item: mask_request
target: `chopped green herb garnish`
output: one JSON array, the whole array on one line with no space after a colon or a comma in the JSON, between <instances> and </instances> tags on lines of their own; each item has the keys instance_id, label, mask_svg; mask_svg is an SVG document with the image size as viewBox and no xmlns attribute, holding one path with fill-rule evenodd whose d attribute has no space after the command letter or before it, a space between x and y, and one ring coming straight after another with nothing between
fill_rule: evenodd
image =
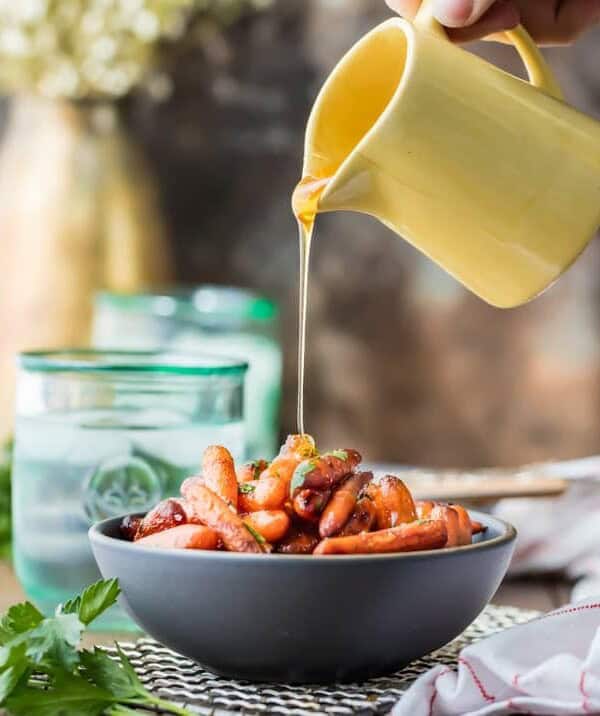
<instances>
[{"instance_id":1,"label":"chopped green herb garnish","mask_svg":"<svg viewBox=\"0 0 600 716\"><path fill-rule=\"evenodd\" d=\"M348 460L348 452L342 449L337 449L327 453L325 456L328 455L332 456L340 460L344 461Z\"/></svg>"},{"instance_id":2,"label":"chopped green herb garnish","mask_svg":"<svg viewBox=\"0 0 600 716\"><path fill-rule=\"evenodd\" d=\"M305 460L298 465L295 470L290 485L290 495L293 496L295 490L301 487L304 483L306 476L318 466L314 460Z\"/></svg>"},{"instance_id":3,"label":"chopped green herb garnish","mask_svg":"<svg viewBox=\"0 0 600 716\"><path fill-rule=\"evenodd\" d=\"M245 522L244 523L245 527L259 544L262 545L266 544L266 540L265 539L262 535L251 526Z\"/></svg>"},{"instance_id":4,"label":"chopped green herb garnish","mask_svg":"<svg viewBox=\"0 0 600 716\"><path fill-rule=\"evenodd\" d=\"M239 493L244 494L250 494L254 492L256 488L256 486L249 483L243 483L238 486L238 489Z\"/></svg>"}]
</instances>

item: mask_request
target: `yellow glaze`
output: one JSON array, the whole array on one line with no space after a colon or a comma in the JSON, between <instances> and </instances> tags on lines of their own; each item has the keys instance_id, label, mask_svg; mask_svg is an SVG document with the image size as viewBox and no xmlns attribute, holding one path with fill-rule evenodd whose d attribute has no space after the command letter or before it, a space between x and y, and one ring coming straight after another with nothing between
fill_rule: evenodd
<instances>
[{"instance_id":1,"label":"yellow glaze","mask_svg":"<svg viewBox=\"0 0 600 716\"><path fill-rule=\"evenodd\" d=\"M524 303L548 287L578 256L600 225L600 124L564 103L552 74L528 34L520 26L508 34L527 67L531 83L515 77L450 43L425 6L413 24L397 17L377 26L353 47L336 66L316 100L307 127L303 174L317 179L330 177L319 199L318 211L355 210L374 216L427 255L483 299L496 306L509 307Z\"/></svg>"}]
</instances>

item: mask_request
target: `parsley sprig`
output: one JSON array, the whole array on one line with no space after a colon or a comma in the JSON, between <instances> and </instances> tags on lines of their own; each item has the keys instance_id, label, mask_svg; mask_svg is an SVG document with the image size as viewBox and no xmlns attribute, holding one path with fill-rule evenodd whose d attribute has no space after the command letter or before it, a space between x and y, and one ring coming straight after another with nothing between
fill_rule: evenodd
<instances>
[{"instance_id":1,"label":"parsley sprig","mask_svg":"<svg viewBox=\"0 0 600 716\"><path fill-rule=\"evenodd\" d=\"M11 475L12 453L12 442L9 442L0 447L0 559L10 557L11 535Z\"/></svg>"},{"instance_id":2,"label":"parsley sprig","mask_svg":"<svg viewBox=\"0 0 600 716\"><path fill-rule=\"evenodd\" d=\"M57 608L54 617L46 618L32 603L26 602L14 605L0 618L0 706L14 716L126 716L138 708L164 712L178 716L192 716L189 711L152 695L144 687L126 656L117 645L118 662L101 649L79 650L78 646L85 627L116 602L120 590L116 579L99 581L89 586L80 594Z\"/></svg>"}]
</instances>

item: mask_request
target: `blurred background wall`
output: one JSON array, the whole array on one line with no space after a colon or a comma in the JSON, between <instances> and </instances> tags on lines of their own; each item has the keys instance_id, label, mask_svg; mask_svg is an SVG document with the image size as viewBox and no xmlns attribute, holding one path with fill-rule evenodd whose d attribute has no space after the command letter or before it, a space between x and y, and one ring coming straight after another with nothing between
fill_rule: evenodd
<instances>
[{"instance_id":1,"label":"blurred background wall","mask_svg":"<svg viewBox=\"0 0 600 716\"><path fill-rule=\"evenodd\" d=\"M484 305L379 224L363 216L339 214L319 218L312 265L305 425L325 444L359 445L368 458L435 465L502 465L555 457L568 457L600 452L600 325L599 286L600 245L591 245L582 260L554 287L531 305L505 312ZM173 92L160 103L139 92L121 102L125 121L156 173L175 257L177 279L185 283L212 282L252 286L282 303L285 358L283 432L295 430L296 384L297 235L289 207L290 193L300 173L304 123L318 87L339 56L363 33L389 14L382 0L278 0L267 12L247 17L202 45L183 44L172 61ZM546 52L570 102L600 119L600 31L597 27L572 48L556 48ZM481 42L470 49L516 73L523 73L511 48Z\"/></svg>"}]
</instances>

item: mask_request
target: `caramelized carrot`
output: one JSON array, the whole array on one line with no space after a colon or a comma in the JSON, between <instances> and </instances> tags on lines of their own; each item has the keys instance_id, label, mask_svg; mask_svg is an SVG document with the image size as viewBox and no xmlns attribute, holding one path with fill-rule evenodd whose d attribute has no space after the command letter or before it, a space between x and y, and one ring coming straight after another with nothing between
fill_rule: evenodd
<instances>
[{"instance_id":1,"label":"caramelized carrot","mask_svg":"<svg viewBox=\"0 0 600 716\"><path fill-rule=\"evenodd\" d=\"M277 478L284 484L287 490L296 468L301 461L316 454L315 444L313 438L308 435L289 435L286 441L282 447L279 454L259 475L260 478Z\"/></svg>"},{"instance_id":2,"label":"caramelized carrot","mask_svg":"<svg viewBox=\"0 0 600 716\"><path fill-rule=\"evenodd\" d=\"M230 453L225 447L219 446L208 446L204 452L202 462L202 474L204 479L205 485L234 509L237 509L238 495L238 488L237 479L234 462Z\"/></svg>"},{"instance_id":3,"label":"caramelized carrot","mask_svg":"<svg viewBox=\"0 0 600 716\"><path fill-rule=\"evenodd\" d=\"M428 519L437 503L427 500L419 500L421 501L416 501L415 506L417 514L418 519Z\"/></svg>"},{"instance_id":4,"label":"caramelized carrot","mask_svg":"<svg viewBox=\"0 0 600 716\"><path fill-rule=\"evenodd\" d=\"M160 548L214 550L218 547L219 538L216 531L206 526L194 524L185 524L151 534L136 540L136 544L142 546Z\"/></svg>"},{"instance_id":5,"label":"caramelized carrot","mask_svg":"<svg viewBox=\"0 0 600 716\"><path fill-rule=\"evenodd\" d=\"M358 496L362 488L373 479L373 474L370 472L361 472L350 476L336 489L326 506L320 518L319 525L319 531L321 538L329 537L339 532L344 526L350 517L356 505Z\"/></svg>"},{"instance_id":6,"label":"caramelized carrot","mask_svg":"<svg viewBox=\"0 0 600 716\"><path fill-rule=\"evenodd\" d=\"M290 519L287 513L282 510L262 510L242 515L243 521L262 536L268 542L276 542L284 537L290 525Z\"/></svg>"},{"instance_id":7,"label":"caramelized carrot","mask_svg":"<svg viewBox=\"0 0 600 716\"><path fill-rule=\"evenodd\" d=\"M396 527L369 533L365 532L352 536L327 538L321 541L314 551L315 555L389 553L427 550L443 547L447 539L447 531L444 522L440 520L431 520L427 521L417 521L402 524Z\"/></svg>"},{"instance_id":8,"label":"caramelized carrot","mask_svg":"<svg viewBox=\"0 0 600 716\"><path fill-rule=\"evenodd\" d=\"M249 481L239 486L238 507L241 512L253 512L261 510L267 510L282 509L287 497L287 486L286 482L277 477L261 477L260 479Z\"/></svg>"},{"instance_id":9,"label":"caramelized carrot","mask_svg":"<svg viewBox=\"0 0 600 716\"><path fill-rule=\"evenodd\" d=\"M415 506L412 496L405 484L400 478L392 475L386 475L378 481L379 491L379 508L377 525L379 529L384 529L396 526L403 523L414 521L417 517Z\"/></svg>"},{"instance_id":10,"label":"caramelized carrot","mask_svg":"<svg viewBox=\"0 0 600 716\"><path fill-rule=\"evenodd\" d=\"M187 493L194 488L195 485L203 485L205 484L203 476L198 475L188 477L184 480L180 488L180 493L184 499L186 497Z\"/></svg>"},{"instance_id":11,"label":"caramelized carrot","mask_svg":"<svg viewBox=\"0 0 600 716\"><path fill-rule=\"evenodd\" d=\"M459 533L459 522L457 512L447 505L440 504L436 504L431 511L429 518L434 519L442 520L446 526L448 535L445 547L454 547L461 544Z\"/></svg>"},{"instance_id":12,"label":"caramelized carrot","mask_svg":"<svg viewBox=\"0 0 600 716\"><path fill-rule=\"evenodd\" d=\"M187 515L183 506L179 500L173 498L169 498L158 503L153 509L149 511L141 521L134 537L135 541L161 531L188 523Z\"/></svg>"},{"instance_id":13,"label":"caramelized carrot","mask_svg":"<svg viewBox=\"0 0 600 716\"><path fill-rule=\"evenodd\" d=\"M237 471L237 479L239 484L243 484L258 479L263 471L268 467L269 463L265 460L253 460L255 461L248 462L241 466Z\"/></svg>"},{"instance_id":14,"label":"caramelized carrot","mask_svg":"<svg viewBox=\"0 0 600 716\"><path fill-rule=\"evenodd\" d=\"M338 536L347 536L370 531L375 524L376 520L376 512L374 503L367 495L358 498L355 508L349 519L340 532Z\"/></svg>"},{"instance_id":15,"label":"caramelized carrot","mask_svg":"<svg viewBox=\"0 0 600 716\"><path fill-rule=\"evenodd\" d=\"M458 529L457 532L457 546L468 545L472 543L472 524L468 513L466 509L460 505L453 504L448 507L457 514Z\"/></svg>"},{"instance_id":16,"label":"caramelized carrot","mask_svg":"<svg viewBox=\"0 0 600 716\"><path fill-rule=\"evenodd\" d=\"M331 490L319 490L308 488L297 490L292 502L294 512L299 517L310 522L318 522L323 511L331 495Z\"/></svg>"},{"instance_id":17,"label":"caramelized carrot","mask_svg":"<svg viewBox=\"0 0 600 716\"><path fill-rule=\"evenodd\" d=\"M299 461L316 455L316 448L314 439L309 434L292 434L287 437L285 442L282 446L279 455L282 457L288 456L296 458Z\"/></svg>"},{"instance_id":18,"label":"caramelized carrot","mask_svg":"<svg viewBox=\"0 0 600 716\"><path fill-rule=\"evenodd\" d=\"M141 517L128 515L124 517L119 526L119 531L124 540L130 541L134 541L136 535L139 527L142 521Z\"/></svg>"},{"instance_id":19,"label":"caramelized carrot","mask_svg":"<svg viewBox=\"0 0 600 716\"><path fill-rule=\"evenodd\" d=\"M250 531L239 516L232 511L227 503L205 486L198 483L192 483L187 491L185 496L194 517L213 529L219 534L227 550L232 551L258 553L264 551L254 535Z\"/></svg>"},{"instance_id":20,"label":"caramelized carrot","mask_svg":"<svg viewBox=\"0 0 600 716\"><path fill-rule=\"evenodd\" d=\"M449 534L448 546L458 546L472 543L472 535L477 533L474 528L475 524L480 532L484 527L479 523L472 523L466 509L462 506L453 504L448 505L431 501L418 501L416 504L417 514L420 519L443 519L447 521Z\"/></svg>"},{"instance_id":21,"label":"caramelized carrot","mask_svg":"<svg viewBox=\"0 0 600 716\"><path fill-rule=\"evenodd\" d=\"M285 487L287 492L289 484L292 479L294 472L300 461L297 457L289 456L278 456L259 474L259 479L278 479Z\"/></svg>"},{"instance_id":22,"label":"caramelized carrot","mask_svg":"<svg viewBox=\"0 0 600 716\"><path fill-rule=\"evenodd\" d=\"M320 490L329 489L340 483L345 477L353 473L362 458L357 451L350 449L341 449L324 454L319 457L312 458L302 461L295 469L290 486L290 493L293 497L295 491L303 488L307 488Z\"/></svg>"},{"instance_id":23,"label":"caramelized carrot","mask_svg":"<svg viewBox=\"0 0 600 716\"><path fill-rule=\"evenodd\" d=\"M276 545L276 552L283 554L311 554L319 542L319 538L316 532L308 526L297 526L291 528L287 535Z\"/></svg>"},{"instance_id":24,"label":"caramelized carrot","mask_svg":"<svg viewBox=\"0 0 600 716\"><path fill-rule=\"evenodd\" d=\"M484 525L480 522L471 520L472 535L475 535L486 531L488 527Z\"/></svg>"}]
</instances>

